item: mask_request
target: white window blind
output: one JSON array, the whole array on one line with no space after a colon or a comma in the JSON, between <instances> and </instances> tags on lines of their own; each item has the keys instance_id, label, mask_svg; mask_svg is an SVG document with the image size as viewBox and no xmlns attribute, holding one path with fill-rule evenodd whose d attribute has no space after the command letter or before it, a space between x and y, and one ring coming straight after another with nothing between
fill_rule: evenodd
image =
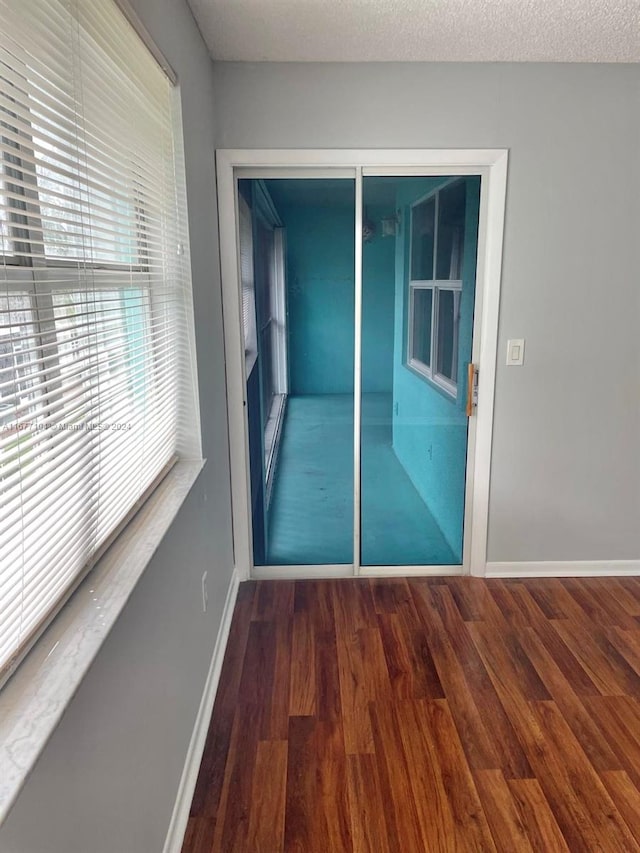
<instances>
[{"instance_id":1,"label":"white window blind","mask_svg":"<svg viewBox=\"0 0 640 853\"><path fill-rule=\"evenodd\" d=\"M112 0L0 0L0 681L9 675L24 651L175 459L190 410L190 279L180 144L174 88Z\"/></svg>"}]
</instances>

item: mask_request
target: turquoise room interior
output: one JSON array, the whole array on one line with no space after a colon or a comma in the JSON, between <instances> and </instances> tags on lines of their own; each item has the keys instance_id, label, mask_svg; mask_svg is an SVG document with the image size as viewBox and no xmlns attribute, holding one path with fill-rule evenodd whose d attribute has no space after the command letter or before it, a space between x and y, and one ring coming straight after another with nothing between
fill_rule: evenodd
<instances>
[{"instance_id":1,"label":"turquoise room interior","mask_svg":"<svg viewBox=\"0 0 640 853\"><path fill-rule=\"evenodd\" d=\"M364 223L361 338L360 563L365 566L456 565L462 563L467 441L466 393L467 365L471 359L480 178L463 178L448 203L443 189L452 184L452 178L365 177L363 183ZM261 181L286 236L284 254L286 310L287 390L270 483L266 479L264 433L268 414L259 388L270 353L258 353L258 367L247 376L247 387L254 549L255 565L349 565L354 559L355 182L350 179L286 179ZM432 280L415 284L416 253L428 239L439 248L432 278L442 277L441 254L454 252L443 243L456 226L460 232L458 284L434 288ZM434 357L447 364L445 382L439 384L435 368L416 363L409 348L416 348L417 318L425 296L438 301L427 323L439 323L442 345L430 325ZM440 190L439 237L433 237L434 225L420 225L424 202ZM455 298L455 354L447 350L443 332L453 321L446 311ZM255 207L257 181L244 181L240 192ZM447 206L461 208L446 219Z\"/></svg>"}]
</instances>

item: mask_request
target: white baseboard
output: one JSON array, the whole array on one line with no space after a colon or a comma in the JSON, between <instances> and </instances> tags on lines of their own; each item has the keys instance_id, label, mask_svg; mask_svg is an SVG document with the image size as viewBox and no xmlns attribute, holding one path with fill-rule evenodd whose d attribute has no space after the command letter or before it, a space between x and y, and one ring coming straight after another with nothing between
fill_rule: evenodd
<instances>
[{"instance_id":1,"label":"white baseboard","mask_svg":"<svg viewBox=\"0 0 640 853\"><path fill-rule=\"evenodd\" d=\"M349 577L354 577L352 565L345 564L343 565L327 565L323 566L303 565L261 566L253 568L251 575L252 579L259 580L280 580L321 579Z\"/></svg>"},{"instance_id":2,"label":"white baseboard","mask_svg":"<svg viewBox=\"0 0 640 853\"><path fill-rule=\"evenodd\" d=\"M463 567L460 565L437 565L433 566L360 566L359 577L419 577L442 576L459 576L463 575Z\"/></svg>"},{"instance_id":3,"label":"white baseboard","mask_svg":"<svg viewBox=\"0 0 640 853\"><path fill-rule=\"evenodd\" d=\"M640 575L640 560L613 560L609 561L560 561L522 562L486 562L486 578L547 577L586 577L609 576L633 576Z\"/></svg>"},{"instance_id":4,"label":"white baseboard","mask_svg":"<svg viewBox=\"0 0 640 853\"><path fill-rule=\"evenodd\" d=\"M229 585L214 651L188 749L171 820L162 853L180 853L186 829L192 801L220 676L239 585L239 575L234 568Z\"/></svg>"}]
</instances>

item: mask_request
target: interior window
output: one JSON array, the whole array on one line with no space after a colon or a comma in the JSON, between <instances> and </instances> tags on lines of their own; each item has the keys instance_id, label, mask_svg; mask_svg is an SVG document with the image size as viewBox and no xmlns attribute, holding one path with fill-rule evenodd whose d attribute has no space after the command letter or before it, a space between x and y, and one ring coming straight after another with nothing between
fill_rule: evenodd
<instances>
[{"instance_id":1,"label":"interior window","mask_svg":"<svg viewBox=\"0 0 640 853\"><path fill-rule=\"evenodd\" d=\"M411 251L409 293L409 324L407 365L436 384L453 397L457 399L458 369L459 321L462 285L466 195L466 181L457 179L411 207ZM425 281L434 282L431 286L425 288Z\"/></svg>"}]
</instances>

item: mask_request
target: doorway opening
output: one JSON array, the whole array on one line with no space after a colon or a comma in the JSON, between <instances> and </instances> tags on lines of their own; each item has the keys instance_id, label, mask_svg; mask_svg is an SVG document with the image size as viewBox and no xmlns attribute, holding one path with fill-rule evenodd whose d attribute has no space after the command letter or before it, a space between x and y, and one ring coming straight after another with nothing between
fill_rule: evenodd
<instances>
[{"instance_id":1,"label":"doorway opening","mask_svg":"<svg viewBox=\"0 0 640 853\"><path fill-rule=\"evenodd\" d=\"M229 396L231 436L238 375L242 378L242 458L232 452L235 516L238 484L246 502L239 516L248 539L246 576L280 576L465 572L471 569L471 521L479 506L473 489L478 449L475 367L484 342L481 327L494 333L498 323L488 316L487 281L493 243L487 232L491 169L481 164L432 173L414 166L306 169L259 166L223 169L237 152L219 152L221 219L227 348L236 352L240 330L241 372L230 366ZM234 221L234 266L224 227L231 213ZM233 201L232 210L224 206L226 176ZM226 304L235 306L240 329L235 325Z\"/></svg>"}]
</instances>

